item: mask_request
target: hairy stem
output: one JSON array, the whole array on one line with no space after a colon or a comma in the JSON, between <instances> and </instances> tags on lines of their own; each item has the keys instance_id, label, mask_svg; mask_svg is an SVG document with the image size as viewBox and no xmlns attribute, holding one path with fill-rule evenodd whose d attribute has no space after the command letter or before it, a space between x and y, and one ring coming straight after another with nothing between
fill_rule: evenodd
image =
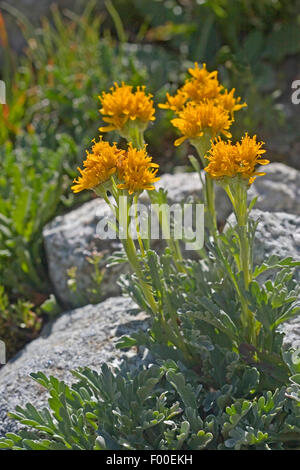
<instances>
[{"instance_id":1,"label":"hairy stem","mask_svg":"<svg viewBox=\"0 0 300 470\"><path fill-rule=\"evenodd\" d=\"M218 243L217 234L218 234L217 225L217 221L215 205L215 198L214 183L207 173L205 175L205 183L204 187L205 201L206 207L209 215L209 219L210 229L216 244ZM197 140L193 140L192 143L197 151L203 167L207 167L207 162L205 156L211 145L210 140L203 138Z\"/></svg>"},{"instance_id":2,"label":"hairy stem","mask_svg":"<svg viewBox=\"0 0 300 470\"><path fill-rule=\"evenodd\" d=\"M252 265L250 248L248 234L248 219L247 196L247 189L244 182L235 182L232 186L227 185L225 189L232 203L238 226L239 243L240 249L239 258L237 264L238 270L243 273L244 285L245 291L249 290L249 285L252 279ZM247 328L247 332L248 340L251 344L256 345L256 322L254 314L249 309L247 300L243 294L239 291L239 293L242 309L242 313L241 320L245 328Z\"/></svg>"}]
</instances>

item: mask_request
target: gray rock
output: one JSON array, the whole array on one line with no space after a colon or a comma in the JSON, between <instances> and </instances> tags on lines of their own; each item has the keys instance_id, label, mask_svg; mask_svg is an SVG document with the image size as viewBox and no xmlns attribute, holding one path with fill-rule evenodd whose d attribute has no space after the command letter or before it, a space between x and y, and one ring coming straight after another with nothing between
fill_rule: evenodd
<instances>
[{"instance_id":1,"label":"gray rock","mask_svg":"<svg viewBox=\"0 0 300 470\"><path fill-rule=\"evenodd\" d=\"M119 292L116 281L124 268L120 265L105 271L101 286L97 285L93 280L95 273L95 267L89 260L98 256L103 258L100 264L100 270L104 269L105 261L108 255L121 248L120 241L111 239L103 240L97 234L97 224L110 215L110 210L103 200L97 198L87 203L65 215L56 217L44 230L44 239L50 276L55 292L62 304L68 307L74 307L87 304L93 300L93 304L110 295L115 295ZM71 280L76 281L76 288L73 281L71 288L69 269L75 269ZM99 293L92 293L92 289Z\"/></svg>"},{"instance_id":2,"label":"gray rock","mask_svg":"<svg viewBox=\"0 0 300 470\"><path fill-rule=\"evenodd\" d=\"M190 173L164 174L161 178L156 184L156 189L162 188L168 190L168 197L171 202L174 203L185 201L188 197L192 196L198 198L201 193L202 189L202 185L199 176L195 171Z\"/></svg>"},{"instance_id":3,"label":"gray rock","mask_svg":"<svg viewBox=\"0 0 300 470\"><path fill-rule=\"evenodd\" d=\"M263 168L267 175L261 177L257 177L249 192L250 197L258 196L256 208L267 211L285 212L300 215L300 172L297 170L281 163L272 163Z\"/></svg>"},{"instance_id":4,"label":"gray rock","mask_svg":"<svg viewBox=\"0 0 300 470\"><path fill-rule=\"evenodd\" d=\"M69 308L86 304L91 302L95 303L111 295L116 295L120 292L116 283L120 273L128 269L127 265L111 268L105 272L104 278L100 288L92 281L96 269L88 260L94 255L103 254L102 266L105 266L105 256L120 248L120 245L117 240L105 240L97 234L97 224L111 213L104 201L98 198L89 202L65 215L57 217L44 228L44 239L48 262L50 276L55 292L62 304ZM273 163L266 167L267 175L263 177L258 177L250 191L250 197L258 196L257 208L268 211L282 211L300 215L300 172L279 163ZM168 196L170 204L188 200L189 197L202 198L202 186L199 177L196 173L179 173L172 175L168 174L163 175L156 188L162 187L168 190ZM231 207L227 196L221 187L216 184L216 205L220 223L224 222L231 211ZM68 270L73 267L76 269L77 291L71 289L68 280ZM140 201L147 202L147 197L145 192ZM91 291L95 290L96 294Z\"/></svg>"},{"instance_id":5,"label":"gray rock","mask_svg":"<svg viewBox=\"0 0 300 470\"><path fill-rule=\"evenodd\" d=\"M296 349L300 348L300 321L299 316L296 316L296 317L283 324L281 327L281 330L284 331L285 335L284 340L284 345L286 349L290 349L291 348Z\"/></svg>"},{"instance_id":6,"label":"gray rock","mask_svg":"<svg viewBox=\"0 0 300 470\"><path fill-rule=\"evenodd\" d=\"M135 305L130 299L119 297L113 297L97 305L90 305L65 313L55 321L46 325L40 337L29 344L0 371L0 436L7 432L15 432L18 428L18 424L7 418L7 410L13 410L17 404L24 406L27 402L31 402L40 407L46 404L46 395L43 389L29 378L29 374L40 370L47 375L52 375L64 380L68 383L72 383L72 376L70 370L84 366L99 370L103 362L118 366L122 358L129 358L129 367L134 368L138 365L145 363L149 360L145 351L141 351L136 355L135 349L125 353L115 349L115 340L123 334L129 334L140 328L147 329L147 317L143 313L133 316L129 311L135 309ZM300 217L295 215L278 212L273 213L254 210L253 217L260 219L257 234L257 246L255 254L256 262L260 262L265 257L272 254L276 254L283 257L290 256L300 260L300 239L299 235ZM291 322L283 327L286 334L285 345L295 347L300 346L300 320L296 318ZM233 221L232 214L228 221Z\"/></svg>"},{"instance_id":7,"label":"gray rock","mask_svg":"<svg viewBox=\"0 0 300 470\"><path fill-rule=\"evenodd\" d=\"M296 215L279 212L265 212L257 209L252 211L251 215L253 219L259 220L255 237L254 254L254 264L259 265L267 258L272 255L276 255L282 258L291 257L296 261L300 261L300 217ZM300 347L300 317L297 316L281 326L281 330L285 332L284 343L286 348L296 348ZM232 225L235 225L235 216L231 214L227 221ZM300 268L295 270L295 278L300 281Z\"/></svg>"},{"instance_id":8,"label":"gray rock","mask_svg":"<svg viewBox=\"0 0 300 470\"><path fill-rule=\"evenodd\" d=\"M10 411L14 411L17 405L24 407L27 403L31 403L39 409L47 405L48 395L44 388L32 380L29 373L41 371L47 376L54 376L70 385L76 381L70 371L80 367L88 367L94 370L99 371L103 363L115 367L121 364L122 360L126 360L127 370L134 370L140 366L149 364L151 357L145 349L137 352L134 348L126 352L122 352L115 348L115 341L124 334L129 335L140 329L147 330L147 317L144 313L132 314L136 306L129 298L113 297L97 305L90 305L67 312L53 322L46 325L40 337L30 343L0 370L0 437L4 437L7 432L17 432L22 426L16 421L11 419L6 415ZM285 325L286 336L285 345L296 347L300 345L300 322L295 319L292 323Z\"/></svg>"},{"instance_id":9,"label":"gray rock","mask_svg":"<svg viewBox=\"0 0 300 470\"><path fill-rule=\"evenodd\" d=\"M295 215L282 212L267 212L255 209L250 213L252 218L259 221L256 232L254 254L254 264L261 264L263 260L272 255L276 255L281 258L292 257L296 260L300 260L300 216ZM236 223L234 215L232 213L228 219L228 224L234 225Z\"/></svg>"},{"instance_id":10,"label":"gray rock","mask_svg":"<svg viewBox=\"0 0 300 470\"><path fill-rule=\"evenodd\" d=\"M265 212L255 208L251 213L252 218L259 221L256 232L255 237L254 251L253 256L255 265L259 265L267 258L272 255L278 255L281 259L291 257L296 261L300 261L300 217L294 214L288 214L284 212ZM300 348L300 316L297 316L288 322L281 325L281 329L285 334L284 341L284 345L287 349L291 347L296 348ZM234 215L231 214L224 229L225 231L229 224L234 226L236 222ZM295 272L295 278L300 281L300 270L298 267ZM260 277L263 281L264 274Z\"/></svg>"},{"instance_id":11,"label":"gray rock","mask_svg":"<svg viewBox=\"0 0 300 470\"><path fill-rule=\"evenodd\" d=\"M257 210L254 210L251 217L258 218L260 221L257 228L255 244L254 257L256 263L260 263L267 257L273 254L277 255L282 258L290 256L296 260L300 260L300 217L293 214L289 214L281 212L265 212Z\"/></svg>"},{"instance_id":12,"label":"gray rock","mask_svg":"<svg viewBox=\"0 0 300 470\"><path fill-rule=\"evenodd\" d=\"M129 269L127 265L119 266L106 270L100 288L92 281L95 273L95 266L88 261L92 256L104 255L100 266L105 266L105 261L108 255L121 248L121 244L116 240L104 239L99 235L98 224L110 215L110 210L102 199L98 198L87 203L65 215L57 217L45 227L43 232L50 277L56 294L62 304L69 308L80 306L91 302L95 303L111 295L118 295L120 291L116 283L120 273ZM201 190L202 186L197 173L181 173L173 175L167 174L162 176L161 180L157 183L157 188L163 187L168 190L168 199L171 204L185 201L190 197L201 197ZM217 199L218 211L222 214L222 218L227 216L231 210L228 199L221 187L217 187ZM76 275L77 290L71 289L68 271L75 267ZM150 203L145 192L141 199L142 203ZM99 292L98 296L90 292L94 289Z\"/></svg>"},{"instance_id":13,"label":"gray rock","mask_svg":"<svg viewBox=\"0 0 300 470\"><path fill-rule=\"evenodd\" d=\"M251 214L253 219L259 220L255 237L254 254L254 264L259 265L267 258L272 255L276 255L282 258L291 257L296 261L300 261L300 217L296 215L279 212L266 212L255 209ZM300 347L300 317L297 316L280 327L285 333L284 344L286 348L296 348ZM231 214L227 221L232 225L235 224L235 216ZM295 270L295 278L300 281L300 268Z\"/></svg>"},{"instance_id":14,"label":"gray rock","mask_svg":"<svg viewBox=\"0 0 300 470\"><path fill-rule=\"evenodd\" d=\"M42 387L35 383L28 375L32 372L42 371L48 376L53 375L69 384L75 381L70 372L76 368L87 366L99 371L103 363L108 363L114 366L118 365L124 357L129 359L129 368L135 368L145 360L143 350L137 354L133 349L126 354L115 348L115 340L124 334L130 334L135 330L147 327L145 314L134 315L129 311L136 307L129 298L116 297L110 298L97 305L90 305L65 313L55 321L46 325L40 337L30 343L0 370L0 437L7 432L15 431L20 425L7 417L7 411L14 411L16 405L24 406L28 401L39 407L47 405L47 394Z\"/></svg>"},{"instance_id":15,"label":"gray rock","mask_svg":"<svg viewBox=\"0 0 300 470\"><path fill-rule=\"evenodd\" d=\"M254 259L254 263L260 265L263 260L272 255L276 255L282 258L291 257L296 261L300 261L300 217L295 215L281 212L270 213L257 210L252 211L252 217L260 220L257 229L255 242ZM285 349L292 348L296 349L300 347L300 316L296 316L295 318L281 325L280 329L285 333L284 342ZM300 270L298 267L295 272L295 278L300 281Z\"/></svg>"},{"instance_id":16,"label":"gray rock","mask_svg":"<svg viewBox=\"0 0 300 470\"><path fill-rule=\"evenodd\" d=\"M195 200L203 200L202 183L197 172L185 172L185 173L165 174L163 175L156 185L156 189L162 188L168 190L168 199L172 205L172 203L178 203L189 200L187 198L192 198ZM225 192L221 186L217 185L215 186L216 200L216 208L218 216L218 220L222 223L231 212L231 207L230 202ZM202 171L203 181L205 177L205 172Z\"/></svg>"}]
</instances>

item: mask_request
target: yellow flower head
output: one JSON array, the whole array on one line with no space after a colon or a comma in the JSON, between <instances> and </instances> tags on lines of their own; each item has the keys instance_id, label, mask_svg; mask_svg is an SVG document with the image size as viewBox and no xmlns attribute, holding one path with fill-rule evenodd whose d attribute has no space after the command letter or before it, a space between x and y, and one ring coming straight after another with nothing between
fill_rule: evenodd
<instances>
[{"instance_id":1,"label":"yellow flower head","mask_svg":"<svg viewBox=\"0 0 300 470\"><path fill-rule=\"evenodd\" d=\"M161 178L156 177L159 165L152 162L152 158L147 153L146 148L139 150L133 147L131 142L129 143L128 150L125 156L120 160L119 173L119 179L125 182L118 185L118 188L127 190L131 194L145 190L151 190L155 189L153 184Z\"/></svg>"},{"instance_id":2,"label":"yellow flower head","mask_svg":"<svg viewBox=\"0 0 300 470\"><path fill-rule=\"evenodd\" d=\"M185 104L187 100L187 95L180 88L173 97L168 93L166 94L167 102L165 103L160 103L158 106L162 109L169 109L177 113L181 111Z\"/></svg>"},{"instance_id":3,"label":"yellow flower head","mask_svg":"<svg viewBox=\"0 0 300 470\"><path fill-rule=\"evenodd\" d=\"M257 172L255 168L257 164L264 165L268 164L270 160L262 159L261 156L266 151L260 147L265 143L256 141L256 136L250 138L247 133L242 139L240 143L239 142L234 145L229 141L225 142L219 138L211 147L208 158L209 163L205 170L213 179L222 179L225 177L233 178L239 176L245 179L248 179L249 184L252 184L257 175L264 175L265 173L261 172Z\"/></svg>"},{"instance_id":4,"label":"yellow flower head","mask_svg":"<svg viewBox=\"0 0 300 470\"><path fill-rule=\"evenodd\" d=\"M188 71L191 76L200 84L205 84L209 80L213 79L217 79L218 72L217 71L209 72L207 71L205 62L203 63L201 68L199 68L199 66L197 62L194 63L195 68L189 68Z\"/></svg>"},{"instance_id":5,"label":"yellow flower head","mask_svg":"<svg viewBox=\"0 0 300 470\"><path fill-rule=\"evenodd\" d=\"M190 100L196 103L201 103L202 101L209 100L217 98L222 88L218 81L214 79L215 80L210 80L206 83L202 85L195 80L187 81L182 88L183 91Z\"/></svg>"},{"instance_id":6,"label":"yellow flower head","mask_svg":"<svg viewBox=\"0 0 300 470\"><path fill-rule=\"evenodd\" d=\"M206 64L203 64L201 69L197 63L195 64L195 68L189 68L188 70L192 78L187 79L182 87L178 89L175 95L171 97L167 92L167 102L163 104L159 104L159 107L163 109L170 109L177 113L181 111L184 105L189 101L193 101L198 104L204 100L216 98L222 88L217 79L217 71L208 72L206 68Z\"/></svg>"},{"instance_id":7,"label":"yellow flower head","mask_svg":"<svg viewBox=\"0 0 300 470\"><path fill-rule=\"evenodd\" d=\"M196 62L194 70L193 68L187 69L192 76L192 78L186 80L184 86L183 84L182 90L186 95L188 99L196 103L200 103L205 100L215 99L223 88L220 84L217 78L218 71L208 72L206 68L206 64L203 64L201 69L199 66Z\"/></svg>"},{"instance_id":8,"label":"yellow flower head","mask_svg":"<svg viewBox=\"0 0 300 470\"><path fill-rule=\"evenodd\" d=\"M167 101L163 104L159 104L159 107L163 109L169 109L173 111L178 115L183 109L187 103L201 104L205 102L212 101L214 105L218 105L230 113L232 120L235 112L246 106L246 103L240 103L241 99L240 97L234 97L235 89L232 89L229 93L219 82L217 77L218 71L208 72L204 63L201 68L195 62L195 67L188 69L189 72L192 77L187 79L182 87L177 90L176 94L172 97L168 92L166 95Z\"/></svg>"},{"instance_id":9,"label":"yellow flower head","mask_svg":"<svg viewBox=\"0 0 300 470\"><path fill-rule=\"evenodd\" d=\"M99 97L102 107L100 111L103 116L103 120L108 123L108 127L101 127L100 132L107 132L113 130L122 130L127 122L136 120L146 126L149 121L155 120L154 114L155 112L153 105L152 95L144 93L145 87L137 87L137 91L133 92L133 87L122 83L120 87L116 82L113 88L112 86L110 93L103 92Z\"/></svg>"},{"instance_id":10,"label":"yellow flower head","mask_svg":"<svg viewBox=\"0 0 300 470\"><path fill-rule=\"evenodd\" d=\"M224 93L221 93L216 97L215 102L221 106L230 113L231 117L233 117L235 111L237 111L248 105L245 103L240 103L241 99L240 97L234 97L235 89L233 88L229 93L227 89L224 89Z\"/></svg>"},{"instance_id":11,"label":"yellow flower head","mask_svg":"<svg viewBox=\"0 0 300 470\"><path fill-rule=\"evenodd\" d=\"M99 142L94 142L91 153L87 152L87 158L83 163L84 169L78 168L81 175L73 181L74 185L71 188L75 194L85 189L92 189L109 180L110 176L116 172L120 161L126 151L117 149L115 142L112 146L109 142L103 141L101 137Z\"/></svg>"},{"instance_id":12,"label":"yellow flower head","mask_svg":"<svg viewBox=\"0 0 300 470\"><path fill-rule=\"evenodd\" d=\"M175 146L177 146L187 139L196 139L202 136L206 132L210 138L214 139L217 135L222 134L228 137L232 137L228 130L232 122L227 111L224 110L221 106L215 105L210 100L201 104L196 104L189 102L183 110L179 114L179 116L171 121L174 126L184 135L175 141Z\"/></svg>"}]
</instances>

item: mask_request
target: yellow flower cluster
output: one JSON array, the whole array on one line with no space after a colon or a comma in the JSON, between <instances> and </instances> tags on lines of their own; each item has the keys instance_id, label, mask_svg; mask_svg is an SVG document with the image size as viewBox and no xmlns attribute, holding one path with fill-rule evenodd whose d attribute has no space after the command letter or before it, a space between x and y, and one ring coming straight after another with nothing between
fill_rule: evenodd
<instances>
[{"instance_id":1,"label":"yellow flower cluster","mask_svg":"<svg viewBox=\"0 0 300 470\"><path fill-rule=\"evenodd\" d=\"M146 148L139 150L133 147L131 143L129 143L128 150L125 158L122 159L119 171L119 178L125 182L118 185L118 188L127 190L129 194L145 190L151 190L155 189L153 184L161 178L156 176L159 166L158 164L152 163L152 157L147 155Z\"/></svg>"},{"instance_id":2,"label":"yellow flower cluster","mask_svg":"<svg viewBox=\"0 0 300 470\"><path fill-rule=\"evenodd\" d=\"M106 132L114 130L122 130L128 121L136 121L145 126L150 121L156 120L154 116L155 112L153 104L152 95L144 93L145 87L137 87L137 89L134 93L132 86L122 83L120 87L116 82L113 88L112 86L110 93L103 92L99 97L102 106L99 112L104 116L103 118L104 122L108 123L108 126L99 128L100 132Z\"/></svg>"},{"instance_id":3,"label":"yellow flower cluster","mask_svg":"<svg viewBox=\"0 0 300 470\"><path fill-rule=\"evenodd\" d=\"M115 143L112 146L109 142L103 141L101 137L99 142L94 142L91 153L87 152L87 158L83 163L84 169L78 168L81 176L74 180L74 184L71 188L75 194L85 189L94 189L110 180L110 177L115 174L117 179L119 188L128 190L129 194L145 190L150 190L154 189L153 183L160 179L156 176L159 165L152 163L152 158L147 154L146 147L141 150L136 150L130 142L127 151L118 149Z\"/></svg>"},{"instance_id":4,"label":"yellow flower cluster","mask_svg":"<svg viewBox=\"0 0 300 470\"><path fill-rule=\"evenodd\" d=\"M199 146L199 138L204 137L212 141L212 146L206 157L210 163L205 169L209 176L214 179L240 176L251 184L258 175L265 174L254 170L257 164L264 165L270 162L260 157L266 151L261 148L264 142L256 142L256 136L250 138L247 133L239 143L233 144L229 141L225 142L221 140L221 135L231 138L229 130L234 118L234 112L247 105L234 96L235 90L229 91L220 85L217 76L217 71L208 72L205 64L201 67L195 62L195 67L189 69L190 77L174 96L167 95L167 103L159 105L161 108L174 110L176 117L170 122L181 132L182 136L174 142L177 147L188 138L194 145ZM158 165L152 162L152 158L147 154L146 147L138 144L136 149L130 141L127 151L116 148L116 144L103 141L101 136L99 142L93 141L92 151L87 153L87 157L83 164L83 169L79 168L80 176L74 180L72 190L76 193L86 189L95 189L107 182L111 182L111 176L115 174L115 182L119 189L127 191L131 194L154 189L153 184L160 179L157 177ZM102 106L100 112L104 115L103 119L109 126L99 129L103 131L124 129L128 122L135 121L142 133L142 126L155 119L152 95L146 95L144 87L138 87L134 93L133 87L122 83L122 85L115 84L111 89L110 93L103 92L100 98Z\"/></svg>"},{"instance_id":5,"label":"yellow flower cluster","mask_svg":"<svg viewBox=\"0 0 300 470\"><path fill-rule=\"evenodd\" d=\"M116 171L118 166L118 163L126 152L117 148L115 143L111 146L109 142L103 141L101 137L98 143L94 141L91 154L87 150L87 158L83 163L84 169L78 168L81 176L74 180L74 184L71 188L75 194L85 189L92 189L107 181Z\"/></svg>"},{"instance_id":6,"label":"yellow flower cluster","mask_svg":"<svg viewBox=\"0 0 300 470\"><path fill-rule=\"evenodd\" d=\"M205 131L212 140L219 134L223 134L227 137L232 137L228 130L232 122L227 111L225 111L223 107L216 105L209 101L207 101L201 105L197 105L190 101L178 115L178 118L176 118L171 121L174 126L179 129L183 136L175 141L175 146L177 146L187 139L195 139L203 136Z\"/></svg>"},{"instance_id":7,"label":"yellow flower cluster","mask_svg":"<svg viewBox=\"0 0 300 470\"><path fill-rule=\"evenodd\" d=\"M228 130L233 120L235 112L246 106L246 103L240 103L241 97L234 97L235 89L232 89L229 93L219 82L217 76L217 71L208 72L204 63L201 69L196 62L195 67L188 70L191 78L187 79L182 87L177 90L176 94L172 96L167 93L167 102L158 106L163 109L170 109L176 113L179 118L172 121L173 125L179 129L184 137L175 141L175 145L179 145L186 139L194 139L202 136L206 129L212 138L222 133L227 136L230 136ZM211 117L207 122L210 125L204 126L203 119L196 125L197 116L207 115L208 111ZM224 127L220 126L221 121L224 123ZM216 110L212 110L215 106Z\"/></svg>"},{"instance_id":8,"label":"yellow flower cluster","mask_svg":"<svg viewBox=\"0 0 300 470\"><path fill-rule=\"evenodd\" d=\"M220 138L214 143L213 143L208 156L209 163L205 170L211 178L220 180L226 177L235 178L233 177L239 176L247 180L249 184L252 184L256 177L265 173L256 171L256 164L265 165L269 163L269 160L263 159L260 157L266 151L260 147L265 143L256 141L256 136L250 137L246 134L242 139L241 142L237 142L234 146L231 141L223 142Z\"/></svg>"},{"instance_id":9,"label":"yellow flower cluster","mask_svg":"<svg viewBox=\"0 0 300 470\"><path fill-rule=\"evenodd\" d=\"M241 99L240 97L234 98L235 88L233 88L229 93L228 90L224 88L222 93L221 93L216 97L215 102L217 104L221 106L227 111L230 113L232 120L234 116L234 112L238 111L244 107L248 106L247 105L246 103L240 103Z\"/></svg>"},{"instance_id":10,"label":"yellow flower cluster","mask_svg":"<svg viewBox=\"0 0 300 470\"><path fill-rule=\"evenodd\" d=\"M217 79L217 71L208 72L206 68L206 64L203 64L202 68L199 68L199 64L195 63L195 69L189 68L188 71L192 77L186 80L183 86L177 90L176 94L172 96L167 93L167 102L163 104L159 104L159 107L163 109L170 109L176 113L180 112L188 101L194 101L195 103L199 103L204 100L209 99L213 99L217 97L222 88Z\"/></svg>"}]
</instances>

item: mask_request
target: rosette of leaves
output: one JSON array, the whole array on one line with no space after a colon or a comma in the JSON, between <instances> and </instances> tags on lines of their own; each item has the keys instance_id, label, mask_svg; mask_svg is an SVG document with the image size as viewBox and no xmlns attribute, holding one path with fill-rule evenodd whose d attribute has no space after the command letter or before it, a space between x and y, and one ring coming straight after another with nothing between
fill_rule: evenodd
<instances>
[{"instance_id":1,"label":"rosette of leaves","mask_svg":"<svg viewBox=\"0 0 300 470\"><path fill-rule=\"evenodd\" d=\"M42 373L32 374L33 379L47 389L50 396L48 407L39 410L29 403L23 408L17 407L10 417L18 421L23 427L18 433L8 433L0 442L0 448L16 450L180 450L222 449L247 450L272 449L294 449L300 447L299 408L300 397L299 374L295 374L291 379L291 385L274 391L256 392L259 376L258 370L252 367L247 368L241 378L234 378L231 382L217 389L207 388L193 370L187 370L182 364L169 360L157 365L146 366L134 374L129 374L125 363L116 374L104 364L100 374L87 368L72 372L78 380L71 387L53 377L48 378ZM298 361L290 361L295 370L299 369Z\"/></svg>"}]
</instances>

